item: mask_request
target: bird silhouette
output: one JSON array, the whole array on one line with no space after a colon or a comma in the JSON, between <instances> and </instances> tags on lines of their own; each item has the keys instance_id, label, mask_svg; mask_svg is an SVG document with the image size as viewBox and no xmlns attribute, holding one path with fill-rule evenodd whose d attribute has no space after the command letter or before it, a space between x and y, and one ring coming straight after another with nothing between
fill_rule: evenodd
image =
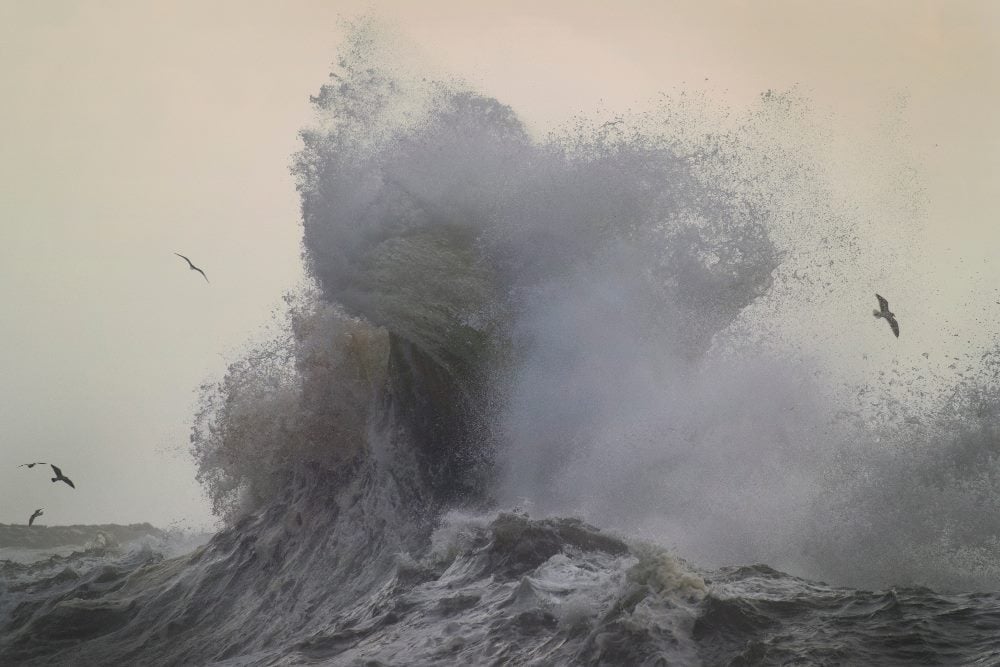
<instances>
[{"instance_id":1,"label":"bird silhouette","mask_svg":"<svg viewBox=\"0 0 1000 667\"><path fill-rule=\"evenodd\" d=\"M893 333L898 339L899 335L899 326L894 314L890 312L887 300L876 293L876 297L878 301L880 309L878 310L873 310L873 313L876 318L885 318L888 322Z\"/></svg>"},{"instance_id":2,"label":"bird silhouette","mask_svg":"<svg viewBox=\"0 0 1000 667\"><path fill-rule=\"evenodd\" d=\"M36 509L29 519L28 523L29 527L32 526L35 519L43 514L43 508L39 508L41 509Z\"/></svg>"},{"instance_id":3,"label":"bird silhouette","mask_svg":"<svg viewBox=\"0 0 1000 667\"><path fill-rule=\"evenodd\" d=\"M63 475L61 471L56 465L50 464L51 468L56 476L50 480L54 483L59 481L63 481L71 487L75 489L74 483L68 478Z\"/></svg>"},{"instance_id":4,"label":"bird silhouette","mask_svg":"<svg viewBox=\"0 0 1000 667\"><path fill-rule=\"evenodd\" d=\"M190 269L199 272L205 278L206 282L209 282L207 276L202 269L198 268L192 263L190 259L185 256L175 252L174 254L183 259L188 263Z\"/></svg>"},{"instance_id":5,"label":"bird silhouette","mask_svg":"<svg viewBox=\"0 0 1000 667\"><path fill-rule=\"evenodd\" d=\"M21 464L17 467L25 467L32 468L36 465L44 465L47 463L43 462L34 462L32 463Z\"/></svg>"}]
</instances>

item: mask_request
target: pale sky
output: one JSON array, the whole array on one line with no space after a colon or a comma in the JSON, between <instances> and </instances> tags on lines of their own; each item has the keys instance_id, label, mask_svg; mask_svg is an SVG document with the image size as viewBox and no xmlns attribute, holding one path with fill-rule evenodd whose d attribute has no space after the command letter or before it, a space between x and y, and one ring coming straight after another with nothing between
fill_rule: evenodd
<instances>
[{"instance_id":1,"label":"pale sky","mask_svg":"<svg viewBox=\"0 0 1000 667\"><path fill-rule=\"evenodd\" d=\"M974 291L977 310L992 305L1000 277L994 204L1000 152L996 107L1000 97L1000 4L991 1L549 2L253 2L0 1L0 128L0 293L2 297L0 361L0 523L25 522L34 508L45 507L47 523L206 523L209 515L185 451L198 385L215 379L301 277L297 195L288 168L300 128L312 118L308 99L325 81L343 31L337 20L369 13L386 18L436 72L457 76L512 106L539 135L580 113L613 113L647 108L660 92L696 91L737 109L751 104L763 90L796 88L836 132L847 167L857 161L857 182L910 167L925 193L923 239L936 258L925 270L928 280L948 285L940 302ZM14 467L37 459L56 462L77 484L76 491L47 482L48 472ZM921 299L905 272L885 287L916 308ZM185 253L208 273L210 286L172 254ZM880 165L865 161L888 150L897 156Z\"/></svg>"}]
</instances>

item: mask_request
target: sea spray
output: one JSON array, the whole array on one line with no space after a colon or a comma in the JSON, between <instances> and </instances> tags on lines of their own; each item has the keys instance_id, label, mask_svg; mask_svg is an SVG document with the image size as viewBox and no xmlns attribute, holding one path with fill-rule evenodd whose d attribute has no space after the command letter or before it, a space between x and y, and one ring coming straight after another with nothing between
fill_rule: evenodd
<instances>
[{"instance_id":1,"label":"sea spray","mask_svg":"<svg viewBox=\"0 0 1000 667\"><path fill-rule=\"evenodd\" d=\"M318 113L294 165L302 198L305 257L319 289L307 298L385 336L385 382L362 392L346 411L337 397L313 391L301 413L315 422L308 452L283 457L302 463L359 447L334 444L361 436L337 436L340 420L370 419L373 405L390 400L420 462L421 477L446 504L529 503L544 515L573 515L668 544L705 565L762 561L805 575L873 586L904 574L907 581L948 586L967 580L948 553L956 531L976 543L982 515L965 510L979 491L963 490L962 472L944 483L956 503L944 503L912 470L940 440L964 441L940 410L952 386L932 369L883 369L878 381L852 388L850 360L807 353L827 294L842 295L851 278L906 251L907 243L882 250L849 204L827 182L831 167L820 162L830 143L800 94L768 92L741 118L686 100L663 99L653 112L622 117L613 125L583 121L541 140L532 137L512 109L459 83L432 81L376 54L378 35L369 26L356 33L329 82L314 100ZM913 553L932 536L941 544L938 556L899 570L892 554ZM880 541L877 528L894 495L907 498ZM347 338L331 330L315 337L337 350ZM290 412L287 391L258 399ZM284 453L296 451L295 437L270 437ZM231 497L238 477L208 483ZM337 388L341 375L320 370L321 385ZM268 476L284 463L251 466ZM301 360L292 375L316 373ZM222 394L243 392L236 380ZM975 561L992 558L977 545Z\"/></svg>"},{"instance_id":2,"label":"sea spray","mask_svg":"<svg viewBox=\"0 0 1000 667\"><path fill-rule=\"evenodd\" d=\"M206 388L191 440L200 478L226 526L209 543L185 556L165 559L151 548L128 558L79 556L27 582L5 580L0 659L10 664L660 664L814 662L885 664L996 662L1000 601L991 593L942 595L922 588L859 591L806 581L779 571L881 586L914 582L996 589L995 513L980 512L994 502L996 386L991 359L957 386L933 387L947 399L909 402L906 383L874 388L860 400L794 337L810 330L815 299L864 262L864 229L854 230L799 138L781 134L808 115L794 96L766 93L746 118L715 127L716 116L664 99L661 110L617 123L584 122L546 138L533 137L510 107L461 83L430 80L380 56L378 30L367 23L350 38L333 77L315 98L317 113L293 166L302 198L305 259L315 285L290 298L286 327L276 339L248 349L220 382ZM811 261L808 298L797 298L795 263Z\"/></svg>"},{"instance_id":3,"label":"sea spray","mask_svg":"<svg viewBox=\"0 0 1000 667\"><path fill-rule=\"evenodd\" d=\"M233 521L273 500L294 477L310 468L331 472L352 462L364 449L372 411L378 405L388 362L388 337L386 332L347 315L308 292L288 299L287 334L257 346L231 365L220 383L203 387L202 406L192 431L192 450L199 465L198 478L205 485L216 513Z\"/></svg>"}]
</instances>

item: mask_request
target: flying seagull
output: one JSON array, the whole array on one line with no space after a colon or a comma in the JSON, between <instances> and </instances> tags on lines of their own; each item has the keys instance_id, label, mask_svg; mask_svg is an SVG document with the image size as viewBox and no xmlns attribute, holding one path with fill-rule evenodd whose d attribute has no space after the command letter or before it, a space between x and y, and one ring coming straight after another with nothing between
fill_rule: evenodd
<instances>
[{"instance_id":1,"label":"flying seagull","mask_svg":"<svg viewBox=\"0 0 1000 667\"><path fill-rule=\"evenodd\" d=\"M28 526L32 526L35 519L43 514L43 508L39 508L41 509L36 509L29 519Z\"/></svg>"},{"instance_id":2,"label":"flying seagull","mask_svg":"<svg viewBox=\"0 0 1000 667\"><path fill-rule=\"evenodd\" d=\"M50 480L54 483L59 481L63 481L71 487L75 489L74 483L68 478L63 475L61 471L56 465L50 464L51 468L56 476Z\"/></svg>"},{"instance_id":3,"label":"flying seagull","mask_svg":"<svg viewBox=\"0 0 1000 667\"><path fill-rule=\"evenodd\" d=\"M197 267L185 256L175 252L174 254L184 259L188 263L190 270L198 271L205 278L206 282L209 282L206 275L203 270Z\"/></svg>"},{"instance_id":4,"label":"flying seagull","mask_svg":"<svg viewBox=\"0 0 1000 667\"><path fill-rule=\"evenodd\" d=\"M21 464L17 467L25 467L32 468L36 465L45 465L45 462L35 462L31 463Z\"/></svg>"},{"instance_id":5,"label":"flying seagull","mask_svg":"<svg viewBox=\"0 0 1000 667\"><path fill-rule=\"evenodd\" d=\"M889 311L888 303L886 299L877 294L876 295L879 304L880 310L873 310L873 313L876 318L885 318L888 322L893 333L898 339L899 335L899 326L894 314Z\"/></svg>"}]
</instances>

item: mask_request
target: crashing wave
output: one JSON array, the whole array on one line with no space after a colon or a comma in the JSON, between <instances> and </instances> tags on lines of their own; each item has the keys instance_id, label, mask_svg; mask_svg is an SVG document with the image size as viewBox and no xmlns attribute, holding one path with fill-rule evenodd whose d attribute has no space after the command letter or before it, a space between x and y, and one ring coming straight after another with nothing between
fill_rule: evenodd
<instances>
[{"instance_id":1,"label":"crashing wave","mask_svg":"<svg viewBox=\"0 0 1000 667\"><path fill-rule=\"evenodd\" d=\"M248 350L217 384L205 386L191 441L200 480L226 527L206 545L183 557L166 558L154 548L71 558L23 582L3 609L0 660L17 664L680 664L814 660L953 659L956 647L933 648L954 626L935 615L942 598L922 589L869 593L810 583L770 568L864 585L919 584L997 588L999 512L972 511L977 503L994 503L996 386L976 378L916 421L880 420L877 401L846 420L841 397L812 362L739 339L739 333L782 320L774 283L798 241L828 221L796 224L828 195L791 152L768 144L751 121L732 131L709 131L674 107L612 126L587 123L541 140L531 136L512 109L459 83L429 82L379 58L377 30L356 30L330 80L313 100L318 114L293 165L302 201L305 259L315 284L290 297L282 336ZM822 624L853 604L910 620L878 626L877 642L860 630ZM919 621L926 653L886 654L887 639L907 635ZM764 116L786 113L794 103L769 93L761 101ZM988 659L993 649L969 639L967 658ZM851 241L837 218L824 233ZM853 642L853 655L829 647L838 640Z\"/></svg>"}]
</instances>

